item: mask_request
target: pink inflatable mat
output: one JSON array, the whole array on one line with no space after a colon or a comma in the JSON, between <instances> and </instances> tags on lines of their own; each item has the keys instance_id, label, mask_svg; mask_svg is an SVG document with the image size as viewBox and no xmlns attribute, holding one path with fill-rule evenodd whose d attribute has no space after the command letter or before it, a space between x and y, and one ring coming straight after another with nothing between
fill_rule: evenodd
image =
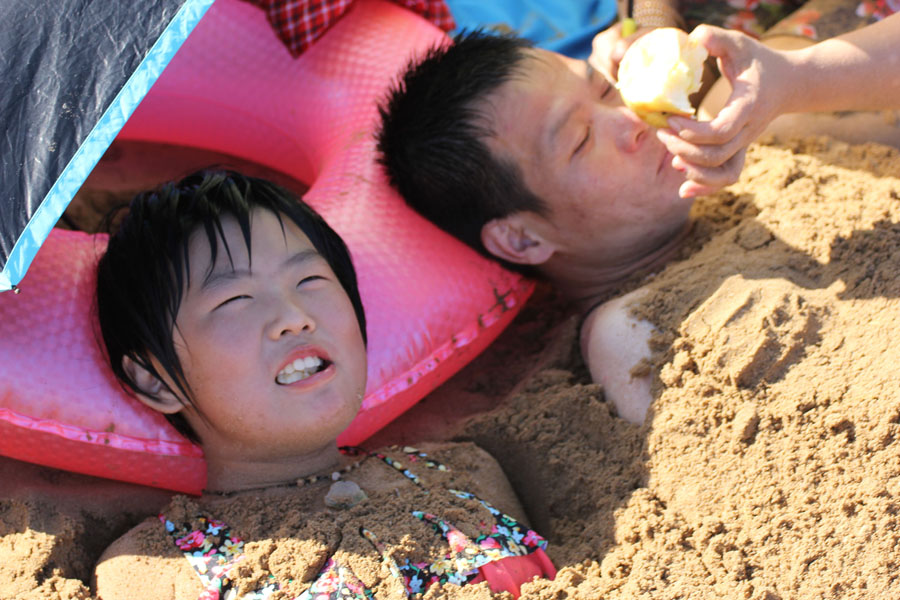
<instances>
[{"instance_id":1,"label":"pink inflatable mat","mask_svg":"<svg viewBox=\"0 0 900 600\"><path fill-rule=\"evenodd\" d=\"M362 0L311 49L295 61L282 46L259 9L238 0L216 0L120 134L119 138L191 146L228 154L273 168L311 186L306 198L346 240L354 258L369 325L369 384L361 412L338 442L357 445L467 364L508 325L532 290L532 284L471 251L412 212L388 185L376 159L374 135L378 122L376 105L399 72L417 52L446 40L444 34L424 20L388 1ZM0 294L0 454L62 469L198 494L206 481L201 449L186 441L163 418L123 392L107 367L97 338L92 307L95 263L105 246L105 238L54 230L20 286L22 294Z\"/></svg>"}]
</instances>

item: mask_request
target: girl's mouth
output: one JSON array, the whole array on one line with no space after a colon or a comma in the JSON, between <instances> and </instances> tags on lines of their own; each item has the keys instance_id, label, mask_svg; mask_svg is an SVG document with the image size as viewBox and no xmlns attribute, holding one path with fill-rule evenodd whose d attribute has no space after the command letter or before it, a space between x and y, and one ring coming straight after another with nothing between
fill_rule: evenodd
<instances>
[{"instance_id":1,"label":"girl's mouth","mask_svg":"<svg viewBox=\"0 0 900 600\"><path fill-rule=\"evenodd\" d=\"M332 363L325 359L315 356L310 356L303 358L298 358L284 367L276 376L276 382L283 385L288 385L308 378L328 368Z\"/></svg>"}]
</instances>

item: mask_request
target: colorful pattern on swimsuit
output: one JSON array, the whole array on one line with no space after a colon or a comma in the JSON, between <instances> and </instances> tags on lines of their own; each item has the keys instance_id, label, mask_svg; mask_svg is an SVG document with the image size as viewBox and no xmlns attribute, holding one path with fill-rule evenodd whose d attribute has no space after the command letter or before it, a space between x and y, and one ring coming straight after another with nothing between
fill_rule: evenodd
<instances>
[{"instance_id":1,"label":"colorful pattern on swimsuit","mask_svg":"<svg viewBox=\"0 0 900 600\"><path fill-rule=\"evenodd\" d=\"M492 525L482 521L479 525L485 532L473 540L449 523L432 514L419 511L411 512L414 517L429 524L449 544L450 552L432 564L423 562L398 565L386 551L385 546L370 530L360 527L360 535L369 541L381 556L392 575L402 580L407 594L413 596L421 594L434 584L464 585L477 577L481 566L507 557L523 556L547 547L547 540L471 493L454 490L447 491L459 499L477 501L494 518ZM201 527L194 530L189 522L179 526L159 515L166 530L199 576L205 588L198 600L238 600L228 573L243 557L244 542L232 533L224 522L203 516L197 517ZM374 600L375 596L349 569L330 558L307 590L295 600ZM378 458L420 487L421 480L398 461L379 452L370 452L354 447L345 447L340 451L351 456L366 455ZM411 462L420 462L429 468L445 471L450 469L416 449L405 447L403 451ZM259 590L242 596L239 600L266 600L280 587L270 575L271 582Z\"/></svg>"},{"instance_id":2,"label":"colorful pattern on swimsuit","mask_svg":"<svg viewBox=\"0 0 900 600\"><path fill-rule=\"evenodd\" d=\"M202 516L198 518L202 528L193 529L189 523L178 527L163 516L158 515L168 533L173 537L175 545L180 549L199 577L205 588L197 600L219 600L227 598L232 585L227 573L243 558L243 541L232 535L224 522ZM251 594L243 596L243 600L265 600L278 588L274 582Z\"/></svg>"},{"instance_id":3,"label":"colorful pattern on swimsuit","mask_svg":"<svg viewBox=\"0 0 900 600\"><path fill-rule=\"evenodd\" d=\"M433 563L406 563L399 567L409 593L414 594L423 592L432 585L450 583L462 586L478 576L480 567L491 562L514 556L523 556L547 547L547 541L532 530L523 527L515 520L472 494L450 489L450 493L462 499L476 500L489 511L495 520L489 533L481 534L474 541L447 522L434 515L420 511L413 511L413 516L431 525L447 542L451 550L444 558ZM482 521L481 526L486 529L487 525Z\"/></svg>"}]
</instances>

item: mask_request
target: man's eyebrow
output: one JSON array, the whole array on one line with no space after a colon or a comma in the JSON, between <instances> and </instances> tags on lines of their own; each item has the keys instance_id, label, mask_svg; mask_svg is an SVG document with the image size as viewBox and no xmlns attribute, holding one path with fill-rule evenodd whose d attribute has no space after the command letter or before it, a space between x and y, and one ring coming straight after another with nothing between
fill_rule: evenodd
<instances>
[{"instance_id":1,"label":"man's eyebrow","mask_svg":"<svg viewBox=\"0 0 900 600\"><path fill-rule=\"evenodd\" d=\"M603 78L607 85L607 86L600 98L603 99L607 96L614 87L611 81L603 74L599 72L591 65L589 61L586 61L586 75L587 79L591 85L595 85L595 80L598 75Z\"/></svg>"},{"instance_id":2,"label":"man's eyebrow","mask_svg":"<svg viewBox=\"0 0 900 600\"><path fill-rule=\"evenodd\" d=\"M560 113L559 117L554 121L548 130L547 139L548 146L550 147L551 151L556 148L556 141L560 132L578 108L577 103L571 103L568 107Z\"/></svg>"}]
</instances>

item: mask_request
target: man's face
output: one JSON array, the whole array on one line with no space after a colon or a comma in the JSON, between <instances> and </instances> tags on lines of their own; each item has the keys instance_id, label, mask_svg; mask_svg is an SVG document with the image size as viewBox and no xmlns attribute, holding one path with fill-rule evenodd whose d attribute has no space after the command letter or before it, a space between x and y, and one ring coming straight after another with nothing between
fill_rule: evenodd
<instances>
[{"instance_id":1,"label":"man's face","mask_svg":"<svg viewBox=\"0 0 900 600\"><path fill-rule=\"evenodd\" d=\"M678 188L685 178L671 166L671 157L649 126L624 107L616 88L599 73L588 68L587 63L535 48L521 65L521 73L500 87L486 102L486 113L495 135L485 141L495 155L517 164L529 189L548 205L546 215L527 215L542 237L556 244L558 257L579 262L592 261L598 266L628 264L658 250L684 229L691 201L678 198Z\"/></svg>"}]
</instances>

